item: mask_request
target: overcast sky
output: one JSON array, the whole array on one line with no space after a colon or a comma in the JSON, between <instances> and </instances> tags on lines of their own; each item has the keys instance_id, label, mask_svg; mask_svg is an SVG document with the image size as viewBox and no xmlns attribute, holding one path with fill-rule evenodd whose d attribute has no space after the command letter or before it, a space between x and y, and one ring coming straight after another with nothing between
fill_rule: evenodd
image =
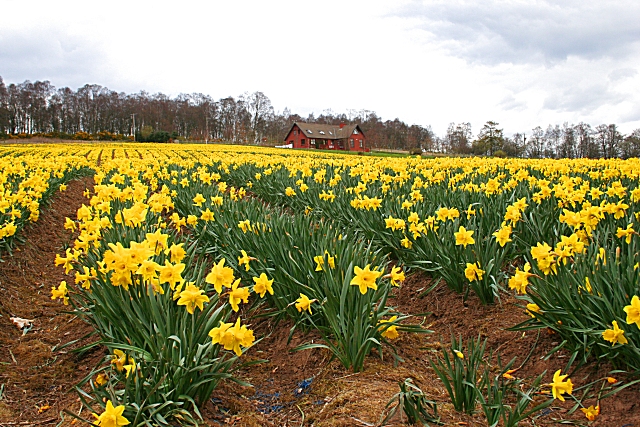
<instances>
[{"instance_id":1,"label":"overcast sky","mask_svg":"<svg viewBox=\"0 0 640 427\"><path fill-rule=\"evenodd\" d=\"M616 123L624 134L640 127L640 2L636 0L507 1L448 0L440 1L325 0L318 2L299 0L225 0L161 2L123 1L54 1L0 0L0 73L6 84L48 79L57 88L66 86L76 89L90 82L121 92L161 92L171 96L199 91L216 99L259 90L269 97L276 111L286 108L303 116L330 109L335 113L364 109L374 111L385 121L397 118L410 124L431 125L436 134L443 135L449 123L470 122L475 135L488 119L498 122L507 134L530 131L533 127L584 121L592 125Z\"/></svg>"}]
</instances>

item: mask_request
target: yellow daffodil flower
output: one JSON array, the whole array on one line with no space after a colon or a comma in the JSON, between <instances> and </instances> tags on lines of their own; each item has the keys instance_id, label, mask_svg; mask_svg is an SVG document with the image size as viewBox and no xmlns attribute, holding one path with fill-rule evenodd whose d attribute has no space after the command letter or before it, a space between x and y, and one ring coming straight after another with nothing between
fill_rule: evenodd
<instances>
[{"instance_id":1,"label":"yellow daffodil flower","mask_svg":"<svg viewBox=\"0 0 640 427\"><path fill-rule=\"evenodd\" d=\"M239 287L240 283L240 279L236 279L234 283L233 283L229 292L229 302L233 310L233 311L237 312L239 309L239 303L241 302L248 303L248 299L250 295L248 288L244 287Z\"/></svg>"},{"instance_id":2,"label":"yellow daffodil flower","mask_svg":"<svg viewBox=\"0 0 640 427\"><path fill-rule=\"evenodd\" d=\"M638 328L640 328L640 298L636 295L634 295L631 300L630 305L625 306L623 310L624 310L627 315L626 319L626 323L629 324L635 323Z\"/></svg>"},{"instance_id":3,"label":"yellow daffodil flower","mask_svg":"<svg viewBox=\"0 0 640 427\"><path fill-rule=\"evenodd\" d=\"M101 427L119 427L129 425L130 421L122 415L124 413L125 407L124 405L120 405L115 408L110 400L108 400L106 406L105 411L99 415L93 414L96 419L94 424Z\"/></svg>"},{"instance_id":4,"label":"yellow daffodil flower","mask_svg":"<svg viewBox=\"0 0 640 427\"><path fill-rule=\"evenodd\" d=\"M253 290L255 293L259 294L261 298L268 292L272 295L274 295L274 291L272 285L273 279L269 280L265 273L261 273L260 277L253 277L253 281L255 282Z\"/></svg>"},{"instance_id":5,"label":"yellow daffodil flower","mask_svg":"<svg viewBox=\"0 0 640 427\"><path fill-rule=\"evenodd\" d=\"M616 320L612 321L613 329L608 329L604 331L602 335L604 340L611 342L613 347L616 343L623 344L627 344L628 340L624 336L624 330L620 329Z\"/></svg>"},{"instance_id":6,"label":"yellow daffodil flower","mask_svg":"<svg viewBox=\"0 0 640 427\"><path fill-rule=\"evenodd\" d=\"M561 370L557 370L554 374L553 378L553 382L549 384L552 389L552 394L554 398L563 401L565 400L562 395L566 393L571 394L573 390L573 385L570 378L565 381L568 375L561 375Z\"/></svg>"},{"instance_id":7,"label":"yellow daffodil flower","mask_svg":"<svg viewBox=\"0 0 640 427\"><path fill-rule=\"evenodd\" d=\"M467 245L472 245L476 242L472 237L475 231L471 230L467 231L464 226L460 226L458 232L454 233L456 240L456 245L462 245L466 248Z\"/></svg>"},{"instance_id":8,"label":"yellow daffodil flower","mask_svg":"<svg viewBox=\"0 0 640 427\"><path fill-rule=\"evenodd\" d=\"M360 293L364 295L369 288L376 290L377 288L376 281L382 274L382 272L375 269L370 271L370 266L371 265L367 264L364 269L357 266L354 267L354 271L355 275L349 284L359 286Z\"/></svg>"},{"instance_id":9,"label":"yellow daffodil flower","mask_svg":"<svg viewBox=\"0 0 640 427\"><path fill-rule=\"evenodd\" d=\"M188 284L185 289L180 291L179 294L180 296L178 300L177 305L184 305L186 308L188 313L194 314L195 307L199 308L201 311L205 309L203 303L211 301L207 295L204 295L204 291L200 289L192 284Z\"/></svg>"},{"instance_id":10,"label":"yellow daffodil flower","mask_svg":"<svg viewBox=\"0 0 640 427\"><path fill-rule=\"evenodd\" d=\"M312 313L311 308L311 304L317 300L315 299L309 299L305 294L301 293L300 292L300 296L295 302L295 306L299 313L300 312L307 310L311 316Z\"/></svg>"}]
</instances>

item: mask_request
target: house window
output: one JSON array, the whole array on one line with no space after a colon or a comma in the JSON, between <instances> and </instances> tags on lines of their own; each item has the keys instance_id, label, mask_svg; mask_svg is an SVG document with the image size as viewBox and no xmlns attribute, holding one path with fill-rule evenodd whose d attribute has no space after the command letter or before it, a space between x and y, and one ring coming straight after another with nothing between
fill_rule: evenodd
<instances>
[{"instance_id":1,"label":"house window","mask_svg":"<svg viewBox=\"0 0 640 427\"><path fill-rule=\"evenodd\" d=\"M310 139L310 145L314 145L316 144L316 140L314 139Z\"/></svg>"},{"instance_id":2,"label":"house window","mask_svg":"<svg viewBox=\"0 0 640 427\"><path fill-rule=\"evenodd\" d=\"M350 147L353 148L354 148L354 140L352 137L350 140Z\"/></svg>"},{"instance_id":3,"label":"house window","mask_svg":"<svg viewBox=\"0 0 640 427\"><path fill-rule=\"evenodd\" d=\"M301 145L305 145L306 140L305 139L301 139Z\"/></svg>"},{"instance_id":4,"label":"house window","mask_svg":"<svg viewBox=\"0 0 640 427\"><path fill-rule=\"evenodd\" d=\"M358 134L358 130L356 129L354 129L353 134Z\"/></svg>"},{"instance_id":5,"label":"house window","mask_svg":"<svg viewBox=\"0 0 640 427\"><path fill-rule=\"evenodd\" d=\"M363 148L363 140L359 140L359 147L362 148Z\"/></svg>"},{"instance_id":6,"label":"house window","mask_svg":"<svg viewBox=\"0 0 640 427\"><path fill-rule=\"evenodd\" d=\"M294 135L297 135L298 133L297 129L294 129L293 133L294 131Z\"/></svg>"}]
</instances>

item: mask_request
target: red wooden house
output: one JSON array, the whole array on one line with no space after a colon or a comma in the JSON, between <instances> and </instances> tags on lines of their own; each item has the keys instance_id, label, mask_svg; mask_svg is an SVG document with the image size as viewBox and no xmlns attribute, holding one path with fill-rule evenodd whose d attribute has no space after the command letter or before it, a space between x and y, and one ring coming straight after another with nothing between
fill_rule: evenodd
<instances>
[{"instance_id":1,"label":"red wooden house","mask_svg":"<svg viewBox=\"0 0 640 427\"><path fill-rule=\"evenodd\" d=\"M366 137L358 125L346 125L342 123L338 125L314 124L310 123L294 122L288 133L284 140L286 144L290 145L294 148L319 149L368 152L370 150L366 143Z\"/></svg>"}]
</instances>

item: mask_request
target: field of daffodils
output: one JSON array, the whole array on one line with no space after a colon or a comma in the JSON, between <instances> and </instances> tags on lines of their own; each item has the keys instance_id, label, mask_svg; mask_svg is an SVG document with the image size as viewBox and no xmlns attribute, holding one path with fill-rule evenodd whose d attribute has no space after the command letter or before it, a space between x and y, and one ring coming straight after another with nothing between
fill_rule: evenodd
<instances>
[{"instance_id":1,"label":"field of daffodils","mask_svg":"<svg viewBox=\"0 0 640 427\"><path fill-rule=\"evenodd\" d=\"M61 279L47 285L41 297L87 328L87 334L60 343L51 350L94 356L75 377L73 405L37 404L38 414L61 423L105 426L252 425L555 425L563 420L582 425L622 425L640 421L636 375L640 369L640 160L525 160L521 159L384 157L218 145L72 144L68 145L6 145L0 147L0 259L8 266L47 217L48 205L82 182L72 213L54 228L60 241L50 259ZM16 361L13 353L2 356L1 379ZM9 410L8 426L25 421ZM274 380L288 391L264 388ZM3 308L3 319L19 314ZM35 333L20 327L24 338ZM0 391L0 425L3 415Z\"/></svg>"}]
</instances>

